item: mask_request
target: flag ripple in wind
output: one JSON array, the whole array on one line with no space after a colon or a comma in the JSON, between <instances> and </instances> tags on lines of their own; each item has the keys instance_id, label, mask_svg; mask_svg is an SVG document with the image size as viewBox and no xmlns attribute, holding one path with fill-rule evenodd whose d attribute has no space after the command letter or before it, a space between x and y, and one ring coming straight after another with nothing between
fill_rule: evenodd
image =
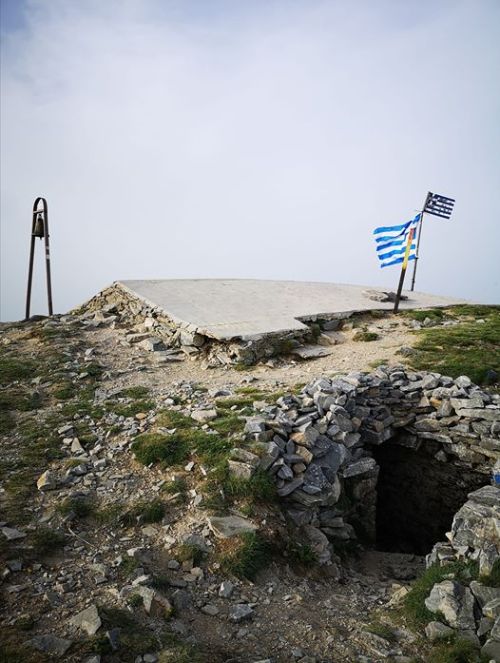
<instances>
[{"instance_id":1,"label":"flag ripple in wind","mask_svg":"<svg viewBox=\"0 0 500 663\"><path fill-rule=\"evenodd\" d=\"M404 255L409 233L412 228L416 229L420 220L421 214L419 213L413 219L402 225L378 227L373 232L376 244L377 255L381 263L382 268L388 266L402 263L404 259ZM410 250L409 260L414 260L416 256L416 244L412 242Z\"/></svg>"}]
</instances>

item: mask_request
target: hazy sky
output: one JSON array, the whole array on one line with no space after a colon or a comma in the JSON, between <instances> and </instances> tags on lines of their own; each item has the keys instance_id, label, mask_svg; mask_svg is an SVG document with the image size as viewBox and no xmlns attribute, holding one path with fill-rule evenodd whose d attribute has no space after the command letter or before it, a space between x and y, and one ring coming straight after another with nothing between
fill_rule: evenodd
<instances>
[{"instance_id":1,"label":"hazy sky","mask_svg":"<svg viewBox=\"0 0 500 663\"><path fill-rule=\"evenodd\" d=\"M416 289L492 303L500 303L500 1L494 0L24 0L2 0L1 205L1 319L23 317L32 205L35 196L46 196L49 205L55 311L66 311L117 279L227 277L310 280L397 287L399 267L379 268L371 232L375 226L408 221L422 204L428 190L458 199L452 221L426 217ZM42 243L38 242L33 313L45 313Z\"/></svg>"}]
</instances>

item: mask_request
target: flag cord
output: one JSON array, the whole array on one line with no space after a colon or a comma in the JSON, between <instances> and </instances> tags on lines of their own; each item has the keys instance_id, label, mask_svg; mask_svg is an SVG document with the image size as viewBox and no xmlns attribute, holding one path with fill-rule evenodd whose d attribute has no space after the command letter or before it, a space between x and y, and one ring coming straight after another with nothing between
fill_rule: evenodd
<instances>
[{"instance_id":1,"label":"flag cord","mask_svg":"<svg viewBox=\"0 0 500 663\"><path fill-rule=\"evenodd\" d=\"M431 194L432 193L428 192L423 208L420 214L420 218L418 234L416 250L415 255L412 278L410 290L414 291L418 261L419 259L419 250L421 238L422 228L423 221L424 215L428 201Z\"/></svg>"}]
</instances>

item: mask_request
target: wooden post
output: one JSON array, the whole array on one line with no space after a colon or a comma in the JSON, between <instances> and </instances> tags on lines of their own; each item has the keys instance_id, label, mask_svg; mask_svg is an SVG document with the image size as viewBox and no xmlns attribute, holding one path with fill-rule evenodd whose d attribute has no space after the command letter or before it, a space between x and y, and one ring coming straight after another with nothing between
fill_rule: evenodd
<instances>
[{"instance_id":1,"label":"wooden post","mask_svg":"<svg viewBox=\"0 0 500 663\"><path fill-rule=\"evenodd\" d=\"M398 286L394 308L394 313L398 313L399 305L405 277L407 267L410 253L411 247L415 234L415 228L411 228L409 234L405 252L403 261L402 266L400 278Z\"/></svg>"}]
</instances>

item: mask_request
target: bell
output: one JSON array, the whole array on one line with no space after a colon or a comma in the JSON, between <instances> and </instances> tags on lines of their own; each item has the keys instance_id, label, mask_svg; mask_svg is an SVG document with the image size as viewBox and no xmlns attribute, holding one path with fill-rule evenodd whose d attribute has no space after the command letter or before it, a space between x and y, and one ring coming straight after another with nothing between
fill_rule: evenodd
<instances>
[{"instance_id":1,"label":"bell","mask_svg":"<svg viewBox=\"0 0 500 663\"><path fill-rule=\"evenodd\" d=\"M33 234L35 237L42 238L45 236L43 215L40 212L36 217L34 230Z\"/></svg>"}]
</instances>

